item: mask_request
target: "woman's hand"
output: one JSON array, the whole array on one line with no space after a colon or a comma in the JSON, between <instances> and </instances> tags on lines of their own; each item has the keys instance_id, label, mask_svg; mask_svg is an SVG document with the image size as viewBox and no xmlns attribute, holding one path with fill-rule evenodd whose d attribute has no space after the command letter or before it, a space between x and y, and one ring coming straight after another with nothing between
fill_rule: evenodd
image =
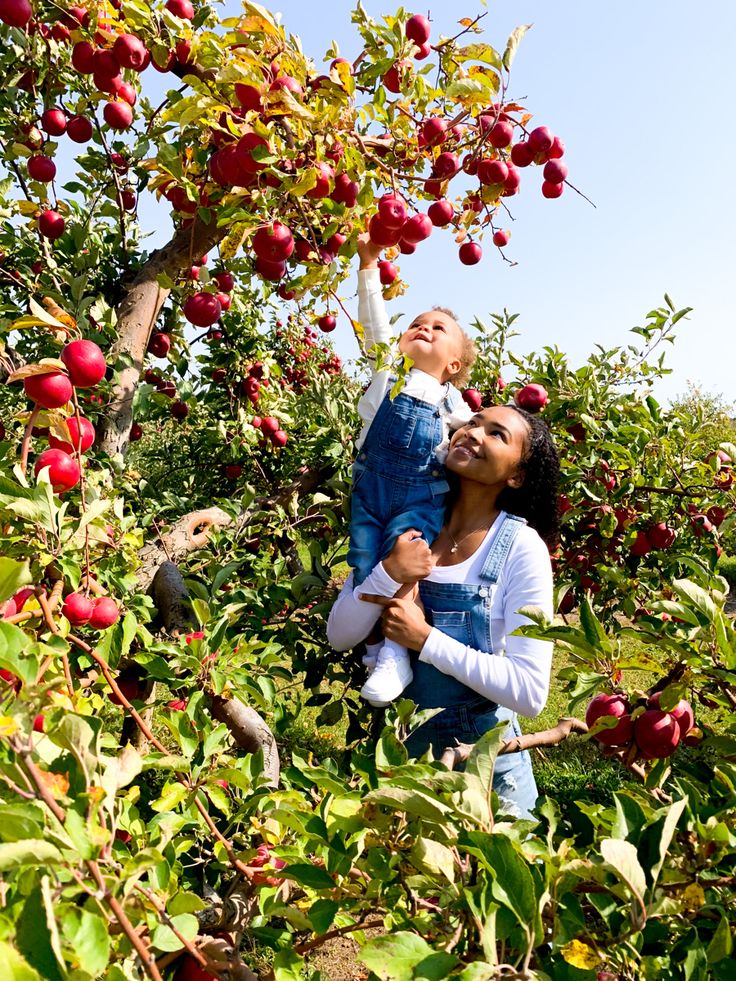
<instances>
[{"instance_id":1,"label":"woman's hand","mask_svg":"<svg viewBox=\"0 0 736 981\"><path fill-rule=\"evenodd\" d=\"M363 595L361 599L383 606L382 625L384 637L413 650L420 651L432 629L426 620L424 608L415 589L409 596L392 598L373 595Z\"/></svg>"},{"instance_id":2,"label":"woman's hand","mask_svg":"<svg viewBox=\"0 0 736 981\"><path fill-rule=\"evenodd\" d=\"M434 559L427 541L421 537L421 533L413 528L398 536L390 554L382 563L387 574L397 582L406 583L415 583L429 575L434 565Z\"/></svg>"}]
</instances>

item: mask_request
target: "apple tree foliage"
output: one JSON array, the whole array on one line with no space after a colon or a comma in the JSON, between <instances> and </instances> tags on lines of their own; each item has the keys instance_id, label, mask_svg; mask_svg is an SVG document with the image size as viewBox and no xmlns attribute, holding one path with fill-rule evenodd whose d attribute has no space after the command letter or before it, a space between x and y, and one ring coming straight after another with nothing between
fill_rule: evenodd
<instances>
[{"instance_id":1,"label":"apple tree foliage","mask_svg":"<svg viewBox=\"0 0 736 981\"><path fill-rule=\"evenodd\" d=\"M727 977L732 948L736 637L716 568L720 534L734 528L733 445L684 404L666 410L649 391L665 370L659 352L684 314L669 303L651 312L630 346L596 352L578 369L554 346L522 359L509 350L514 317L476 322L481 353L471 383L489 401L532 382L550 393L544 410L563 456L563 540L556 559L561 620L526 629L554 638L569 657L563 675L573 712L595 692L624 689L629 669L648 670L665 711L687 696L697 709L692 745L654 763L620 751L622 786L607 806L540 801L538 825L508 820L490 790L499 732L475 745L463 773L407 758L400 739L417 720L400 702L377 733L356 695L359 665L327 649L323 625L345 557L349 471L360 383L345 373L325 333L350 319L341 288L380 196L397 193L415 216L441 200L447 248L475 262L483 235L503 244L502 205L542 167L545 197L558 197L565 181L559 140L529 152L535 121L508 96L509 71L523 28L498 52L483 39L478 21L461 20L455 37L424 39L425 20L401 10L379 22L354 12L360 54L351 65L330 49L323 74L269 11L253 3L225 22L207 5L0 0L0 162L0 346L2 432L0 436L0 699L0 963L7 978L317 978L309 954L338 932L361 939L360 961L375 978ZM95 385L76 384L67 404L43 407L26 398L22 381L71 371L59 356L78 337L96 342L107 360L107 376ZM83 416L97 429L74 486L56 492L54 470L35 466L50 440L73 443ZM152 192L172 205L171 241L152 251L137 220L138 202ZM75 621L69 595L112 599L118 619L100 630ZM306 751L295 736L306 717L318 733L343 724L345 752ZM634 715L647 693L630 691ZM364 926L383 927L367 941Z\"/></svg>"}]
</instances>

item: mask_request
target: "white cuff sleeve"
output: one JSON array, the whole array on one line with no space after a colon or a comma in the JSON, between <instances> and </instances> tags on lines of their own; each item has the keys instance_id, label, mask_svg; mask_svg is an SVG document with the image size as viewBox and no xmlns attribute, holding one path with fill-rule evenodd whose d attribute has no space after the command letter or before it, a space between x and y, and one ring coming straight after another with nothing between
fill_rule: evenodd
<instances>
[{"instance_id":1,"label":"white cuff sleeve","mask_svg":"<svg viewBox=\"0 0 736 981\"><path fill-rule=\"evenodd\" d=\"M364 334L363 345L366 353L377 343L390 343L392 336L391 327L382 293L378 269L367 269L358 271L358 319L362 326Z\"/></svg>"},{"instance_id":2,"label":"white cuff sleeve","mask_svg":"<svg viewBox=\"0 0 736 981\"><path fill-rule=\"evenodd\" d=\"M380 562L355 591L353 584L353 573L348 577L330 612L327 625L327 637L332 647L339 651L348 650L364 640L380 617L383 609L380 605L361 600L358 594L370 594L391 597L400 589L401 584L393 580L386 572L383 566Z\"/></svg>"}]
</instances>

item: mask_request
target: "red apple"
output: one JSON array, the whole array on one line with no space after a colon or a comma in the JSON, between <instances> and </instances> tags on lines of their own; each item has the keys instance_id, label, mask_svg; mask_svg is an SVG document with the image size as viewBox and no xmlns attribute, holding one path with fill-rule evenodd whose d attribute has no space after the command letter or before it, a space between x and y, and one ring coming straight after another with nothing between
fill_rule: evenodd
<instances>
[{"instance_id":1,"label":"red apple","mask_svg":"<svg viewBox=\"0 0 736 981\"><path fill-rule=\"evenodd\" d=\"M40 121L42 129L50 136L60 136L65 132L67 124L66 115L62 108L55 107L47 109L42 113Z\"/></svg>"},{"instance_id":2,"label":"red apple","mask_svg":"<svg viewBox=\"0 0 736 981\"><path fill-rule=\"evenodd\" d=\"M401 239L407 243L415 245L428 238L431 234L433 226L430 218L427 214L418 213L407 220L401 228Z\"/></svg>"},{"instance_id":3,"label":"red apple","mask_svg":"<svg viewBox=\"0 0 736 981\"><path fill-rule=\"evenodd\" d=\"M379 278L382 285L387 286L394 282L398 274L397 268L394 264L387 260L378 261Z\"/></svg>"},{"instance_id":4,"label":"red apple","mask_svg":"<svg viewBox=\"0 0 736 981\"><path fill-rule=\"evenodd\" d=\"M214 278L221 290L228 293L233 290L235 283L232 273L225 271L214 274Z\"/></svg>"},{"instance_id":5,"label":"red apple","mask_svg":"<svg viewBox=\"0 0 736 981\"><path fill-rule=\"evenodd\" d=\"M101 349L95 342L84 339L69 342L61 351L61 359L67 368L71 382L75 387L86 388L95 386L104 378L107 367L104 355Z\"/></svg>"},{"instance_id":6,"label":"red apple","mask_svg":"<svg viewBox=\"0 0 736 981\"><path fill-rule=\"evenodd\" d=\"M267 436L271 436L272 434L280 429L280 422L274 417L263 417L261 424L261 431Z\"/></svg>"},{"instance_id":7,"label":"red apple","mask_svg":"<svg viewBox=\"0 0 736 981\"><path fill-rule=\"evenodd\" d=\"M394 194L386 194L378 202L378 217L382 225L387 229L391 230L400 229L403 225L407 218L407 211L405 203L398 197Z\"/></svg>"},{"instance_id":8,"label":"red apple","mask_svg":"<svg viewBox=\"0 0 736 981\"><path fill-rule=\"evenodd\" d=\"M222 312L221 305L213 294L205 292L199 292L188 297L183 306L183 314L189 322L199 327L210 327L219 320Z\"/></svg>"},{"instance_id":9,"label":"red apple","mask_svg":"<svg viewBox=\"0 0 736 981\"><path fill-rule=\"evenodd\" d=\"M462 398L473 412L477 412L482 403L482 394L477 389L469 388L462 392Z\"/></svg>"},{"instance_id":10,"label":"red apple","mask_svg":"<svg viewBox=\"0 0 736 981\"><path fill-rule=\"evenodd\" d=\"M432 168L432 173L433 177L441 181L449 180L459 172L461 165L457 154L450 151L445 151L437 156ZM425 184L425 190L427 189Z\"/></svg>"},{"instance_id":11,"label":"red apple","mask_svg":"<svg viewBox=\"0 0 736 981\"><path fill-rule=\"evenodd\" d=\"M141 684L138 678L132 677L117 677L116 683L122 695L130 702L140 699L141 691ZM110 692L108 696L109 701L117 705L123 705L122 701L114 692Z\"/></svg>"},{"instance_id":12,"label":"red apple","mask_svg":"<svg viewBox=\"0 0 736 981\"><path fill-rule=\"evenodd\" d=\"M49 467L49 478L55 493L61 493L73 487L79 482L81 475L79 463L70 455L59 449L47 449L39 455L34 468L36 476L45 468Z\"/></svg>"},{"instance_id":13,"label":"red apple","mask_svg":"<svg viewBox=\"0 0 736 981\"><path fill-rule=\"evenodd\" d=\"M92 138L93 132L93 127L91 121L86 117L82 115L75 115L70 118L67 127L67 134L72 141L81 144L88 142Z\"/></svg>"},{"instance_id":14,"label":"red apple","mask_svg":"<svg viewBox=\"0 0 736 981\"><path fill-rule=\"evenodd\" d=\"M294 239L291 230L285 225L279 222L274 222L273 224L263 225L257 230L252 239L252 248L256 255L261 259L271 262L277 262L285 260L291 256L294 250Z\"/></svg>"},{"instance_id":15,"label":"red apple","mask_svg":"<svg viewBox=\"0 0 736 981\"><path fill-rule=\"evenodd\" d=\"M390 228L385 225L379 215L377 214L371 217L368 226L368 232L372 243L382 247L391 247L396 245L400 238L403 226Z\"/></svg>"},{"instance_id":16,"label":"red apple","mask_svg":"<svg viewBox=\"0 0 736 981\"><path fill-rule=\"evenodd\" d=\"M468 241L463 243L460 247L459 252L459 257L462 264L469 265L474 265L481 261L482 255L482 247L477 243Z\"/></svg>"},{"instance_id":17,"label":"red apple","mask_svg":"<svg viewBox=\"0 0 736 981\"><path fill-rule=\"evenodd\" d=\"M542 193L545 198L552 199L558 198L562 195L564 188L564 183L553 183L545 180L542 185Z\"/></svg>"},{"instance_id":18,"label":"red apple","mask_svg":"<svg viewBox=\"0 0 736 981\"><path fill-rule=\"evenodd\" d=\"M65 225L64 219L56 210L48 209L41 213L38 219L38 228L41 235L51 241L60 238L64 231Z\"/></svg>"},{"instance_id":19,"label":"red apple","mask_svg":"<svg viewBox=\"0 0 736 981\"><path fill-rule=\"evenodd\" d=\"M506 181L509 172L507 164L503 160L488 158L480 160L478 166L478 177L481 183L488 185L502 184Z\"/></svg>"},{"instance_id":20,"label":"red apple","mask_svg":"<svg viewBox=\"0 0 736 981\"><path fill-rule=\"evenodd\" d=\"M518 406L527 411L535 413L541 411L549 401L549 397L547 391L542 385L536 384L527 384L515 394L515 400Z\"/></svg>"},{"instance_id":21,"label":"red apple","mask_svg":"<svg viewBox=\"0 0 736 981\"><path fill-rule=\"evenodd\" d=\"M556 184L564 182L568 174L568 169L565 164L558 160L550 160L545 165L543 171L544 180Z\"/></svg>"},{"instance_id":22,"label":"red apple","mask_svg":"<svg viewBox=\"0 0 736 981\"><path fill-rule=\"evenodd\" d=\"M680 725L672 714L656 709L648 709L634 721L634 737L637 745L645 758L659 759L669 757L674 751L680 741L681 733Z\"/></svg>"},{"instance_id":23,"label":"red apple","mask_svg":"<svg viewBox=\"0 0 736 981\"><path fill-rule=\"evenodd\" d=\"M511 154L511 161L517 167L525 167L530 165L534 161L535 152L529 144L525 141L521 141L512 147Z\"/></svg>"},{"instance_id":24,"label":"red apple","mask_svg":"<svg viewBox=\"0 0 736 981\"><path fill-rule=\"evenodd\" d=\"M89 626L97 630L105 629L113 625L119 619L120 613L118 606L112 598L108 596L101 596L94 599L92 615L89 620Z\"/></svg>"},{"instance_id":25,"label":"red apple","mask_svg":"<svg viewBox=\"0 0 736 981\"><path fill-rule=\"evenodd\" d=\"M190 954L186 954L180 959L174 981L217 981L216 976L203 969L195 959Z\"/></svg>"},{"instance_id":26,"label":"red apple","mask_svg":"<svg viewBox=\"0 0 736 981\"><path fill-rule=\"evenodd\" d=\"M585 720L590 729L598 719L604 716L610 716L620 719L617 725L612 728L603 729L593 737L605 746L617 746L624 745L630 741L634 732L634 728L630 715L630 707L627 699L622 694L610 694L600 693L594 697L587 708Z\"/></svg>"},{"instance_id":27,"label":"red apple","mask_svg":"<svg viewBox=\"0 0 736 981\"><path fill-rule=\"evenodd\" d=\"M71 416L65 421L71 437L71 442L57 438L53 434L49 434L49 444L51 448L59 449L69 454L79 451L83 453L93 445L95 437L95 430L93 424L87 419L81 416L78 424L76 416Z\"/></svg>"},{"instance_id":28,"label":"red apple","mask_svg":"<svg viewBox=\"0 0 736 981\"><path fill-rule=\"evenodd\" d=\"M427 42L430 36L430 23L427 18L420 14L414 14L408 20L406 24L406 36L416 44L421 45Z\"/></svg>"},{"instance_id":29,"label":"red apple","mask_svg":"<svg viewBox=\"0 0 736 981\"><path fill-rule=\"evenodd\" d=\"M28 161L27 166L28 173L31 179L44 183L48 183L52 181L56 174L56 165L52 159L42 154L32 156Z\"/></svg>"},{"instance_id":30,"label":"red apple","mask_svg":"<svg viewBox=\"0 0 736 981\"><path fill-rule=\"evenodd\" d=\"M674 543L676 536L676 531L664 522L659 522L648 529L646 533L653 548L664 550L670 548Z\"/></svg>"},{"instance_id":31,"label":"red apple","mask_svg":"<svg viewBox=\"0 0 736 981\"><path fill-rule=\"evenodd\" d=\"M552 147L553 141L553 136L547 127L536 127L529 135L528 140L529 147L536 153L546 153Z\"/></svg>"},{"instance_id":32,"label":"red apple","mask_svg":"<svg viewBox=\"0 0 736 981\"><path fill-rule=\"evenodd\" d=\"M33 11L29 0L0 0L0 21L12 27L24 27L31 19Z\"/></svg>"},{"instance_id":33,"label":"red apple","mask_svg":"<svg viewBox=\"0 0 736 981\"><path fill-rule=\"evenodd\" d=\"M94 70L94 53L95 49L91 43L83 40L75 44L72 50L71 61L74 68L81 74L92 74Z\"/></svg>"},{"instance_id":34,"label":"red apple","mask_svg":"<svg viewBox=\"0 0 736 981\"><path fill-rule=\"evenodd\" d=\"M47 373L31 375L23 379L24 388L28 397L42 407L49 409L59 408L64 405L71 399L73 391L72 383L66 374L58 370L53 370Z\"/></svg>"},{"instance_id":35,"label":"red apple","mask_svg":"<svg viewBox=\"0 0 736 981\"><path fill-rule=\"evenodd\" d=\"M171 344L171 338L169 334L161 331L154 331L149 341L147 350L155 357L160 358L165 358L170 350Z\"/></svg>"},{"instance_id":36,"label":"red apple","mask_svg":"<svg viewBox=\"0 0 736 981\"><path fill-rule=\"evenodd\" d=\"M693 710L689 702L685 699L680 699L675 706L668 710L669 714L676 720L680 729L681 736L685 736L695 725L695 719ZM656 692L649 700L649 707L660 709L661 692Z\"/></svg>"},{"instance_id":37,"label":"red apple","mask_svg":"<svg viewBox=\"0 0 736 981\"><path fill-rule=\"evenodd\" d=\"M330 313L319 318L318 322L318 326L321 331L328 333L334 330L336 326L336 318Z\"/></svg>"},{"instance_id":38,"label":"red apple","mask_svg":"<svg viewBox=\"0 0 736 981\"><path fill-rule=\"evenodd\" d=\"M194 8L190 0L166 0L165 8L174 15L182 19L192 20L194 16Z\"/></svg>"},{"instance_id":39,"label":"red apple","mask_svg":"<svg viewBox=\"0 0 736 981\"><path fill-rule=\"evenodd\" d=\"M442 199L429 206L427 213L430 220L435 227L445 227L451 222L454 215L453 205L447 199Z\"/></svg>"},{"instance_id":40,"label":"red apple","mask_svg":"<svg viewBox=\"0 0 736 981\"><path fill-rule=\"evenodd\" d=\"M448 127L446 121L440 117L431 117L422 124L420 132L424 141L427 146L435 146L441 144L446 140Z\"/></svg>"},{"instance_id":41,"label":"red apple","mask_svg":"<svg viewBox=\"0 0 736 981\"><path fill-rule=\"evenodd\" d=\"M130 441L137 441L141 439L143 434L143 429L139 422L133 422L130 430L129 437Z\"/></svg>"},{"instance_id":42,"label":"red apple","mask_svg":"<svg viewBox=\"0 0 736 981\"><path fill-rule=\"evenodd\" d=\"M224 472L227 479L232 480L238 479L242 473L242 466L239 464L227 464L224 468Z\"/></svg>"},{"instance_id":43,"label":"red apple","mask_svg":"<svg viewBox=\"0 0 736 981\"><path fill-rule=\"evenodd\" d=\"M103 110L103 117L110 128L119 131L127 130L131 125L133 120L133 111L130 105L125 102L107 102Z\"/></svg>"},{"instance_id":44,"label":"red apple","mask_svg":"<svg viewBox=\"0 0 736 981\"><path fill-rule=\"evenodd\" d=\"M131 69L138 72L144 68L146 61L147 49L141 40L134 35L125 33L117 36L113 48L113 53L121 67Z\"/></svg>"},{"instance_id":45,"label":"red apple","mask_svg":"<svg viewBox=\"0 0 736 981\"><path fill-rule=\"evenodd\" d=\"M509 241L510 237L510 233L506 230L499 230L494 233L493 238L493 244L499 247L503 247L507 245Z\"/></svg>"},{"instance_id":46,"label":"red apple","mask_svg":"<svg viewBox=\"0 0 736 981\"><path fill-rule=\"evenodd\" d=\"M513 123L507 120L500 120L492 126L489 135L489 141L494 148L500 149L508 147L511 143L513 136Z\"/></svg>"},{"instance_id":47,"label":"red apple","mask_svg":"<svg viewBox=\"0 0 736 981\"><path fill-rule=\"evenodd\" d=\"M187 403L181 400L173 401L170 407L170 412L173 418L180 421L186 418L189 413L189 407Z\"/></svg>"},{"instance_id":48,"label":"red apple","mask_svg":"<svg viewBox=\"0 0 736 981\"><path fill-rule=\"evenodd\" d=\"M285 446L288 440L288 436L286 432L278 428L271 436L271 441L273 445L277 447L281 447Z\"/></svg>"},{"instance_id":49,"label":"red apple","mask_svg":"<svg viewBox=\"0 0 736 981\"><path fill-rule=\"evenodd\" d=\"M88 623L93 613L93 603L85 594L75 592L67 595L62 606L62 612L72 626L79 626Z\"/></svg>"}]
</instances>

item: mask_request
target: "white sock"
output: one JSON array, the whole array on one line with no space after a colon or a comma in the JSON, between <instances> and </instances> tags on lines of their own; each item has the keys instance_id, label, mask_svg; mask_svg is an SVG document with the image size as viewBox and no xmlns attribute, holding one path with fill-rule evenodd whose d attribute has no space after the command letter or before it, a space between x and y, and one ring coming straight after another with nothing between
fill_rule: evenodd
<instances>
[{"instance_id":1,"label":"white sock","mask_svg":"<svg viewBox=\"0 0 736 981\"><path fill-rule=\"evenodd\" d=\"M382 651L387 652L390 656L399 661L408 659L408 649L404 646L390 640L383 640L381 647Z\"/></svg>"},{"instance_id":2,"label":"white sock","mask_svg":"<svg viewBox=\"0 0 736 981\"><path fill-rule=\"evenodd\" d=\"M375 665L375 662L379 652L384 644L383 640L375 643L366 643L366 652L363 658L363 663Z\"/></svg>"}]
</instances>

